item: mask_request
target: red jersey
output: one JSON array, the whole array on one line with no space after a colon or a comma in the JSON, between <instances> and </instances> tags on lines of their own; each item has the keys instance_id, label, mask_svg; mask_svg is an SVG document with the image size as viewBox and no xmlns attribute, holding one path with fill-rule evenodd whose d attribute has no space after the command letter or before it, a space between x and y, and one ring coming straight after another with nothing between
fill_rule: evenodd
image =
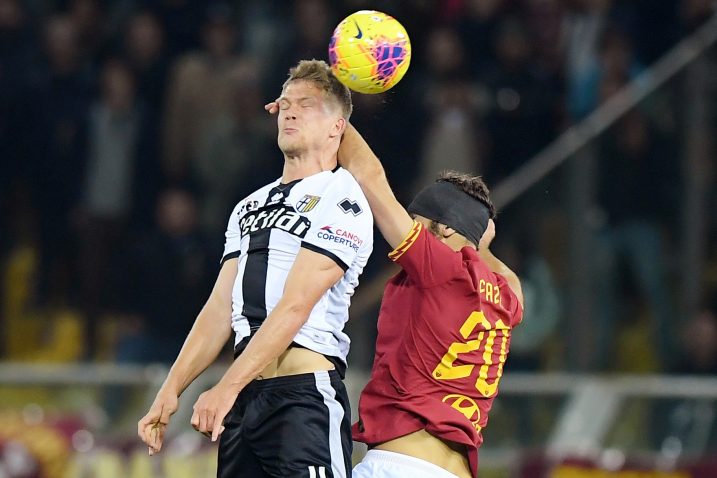
<instances>
[{"instance_id":1,"label":"red jersey","mask_svg":"<svg viewBox=\"0 0 717 478\"><path fill-rule=\"evenodd\" d=\"M403 270L391 279L386 286L378 320L378 334L374 364L369 382L361 394L359 406L359 422L353 425L353 439L370 445L384 442L423 429L440 438L466 445L473 473L477 475L477 451L483 440L480 430L487 425L488 414L497 391L509 347L511 329L522 320L522 307L504 277L491 271L473 248L467 247L456 253L415 222L410 234L388 257L400 264Z\"/></svg>"}]
</instances>

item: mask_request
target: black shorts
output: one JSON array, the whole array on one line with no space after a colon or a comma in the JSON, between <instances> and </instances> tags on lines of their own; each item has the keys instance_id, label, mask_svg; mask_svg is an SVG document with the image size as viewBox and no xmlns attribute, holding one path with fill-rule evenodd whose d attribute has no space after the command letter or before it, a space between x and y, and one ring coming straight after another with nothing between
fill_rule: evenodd
<instances>
[{"instance_id":1,"label":"black shorts","mask_svg":"<svg viewBox=\"0 0 717 478\"><path fill-rule=\"evenodd\" d=\"M352 446L349 401L345 387L336 370L252 381L241 393L224 422L225 429L220 436L218 459L218 478L262 478L266 477L347 478L351 476L351 462Z\"/></svg>"}]
</instances>

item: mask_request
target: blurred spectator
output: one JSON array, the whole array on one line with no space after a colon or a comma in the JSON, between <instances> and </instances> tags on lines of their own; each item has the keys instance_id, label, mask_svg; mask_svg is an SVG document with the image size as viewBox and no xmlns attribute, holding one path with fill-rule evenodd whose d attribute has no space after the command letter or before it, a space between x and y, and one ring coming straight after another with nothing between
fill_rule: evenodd
<instances>
[{"instance_id":1,"label":"blurred spectator","mask_svg":"<svg viewBox=\"0 0 717 478\"><path fill-rule=\"evenodd\" d=\"M211 248L198 230L196 202L189 192L179 189L171 189L161 192L156 209L156 224L153 228L135 237L126 250L123 287L125 310L134 320L123 322L126 329L117 346L116 360L121 363L144 363L155 362L170 363L176 356L198 313L209 295L218 266L213 266L220 255L220 247Z\"/></svg>"},{"instance_id":2,"label":"blurred spectator","mask_svg":"<svg viewBox=\"0 0 717 478\"><path fill-rule=\"evenodd\" d=\"M421 168L422 161L419 154L421 142L411 135L406 134L407 130L418 131L423 122L420 106L416 101L400 101L400 97L390 93L369 95L353 94L354 111L351 117L351 121L366 139L378 156L382 159L387 176L397 197L406 204L413 198L413 190L416 177ZM368 273L373 262L369 261L368 269L363 272ZM374 244L375 248L384 243L380 241Z\"/></svg>"},{"instance_id":3,"label":"blurred spectator","mask_svg":"<svg viewBox=\"0 0 717 478\"><path fill-rule=\"evenodd\" d=\"M448 26L439 26L429 32L423 54L425 69L416 71L415 94L420 100L419 120L413 120L416 128L427 134L419 144L420 149L418 153L420 160L416 166L416 180L412 186L411 197L428 182L433 182L438 172L444 169L475 171L481 164L478 152L478 141L474 139L477 127L476 122L479 105L466 71L467 63L466 50L456 30ZM459 145L456 157L451 154L446 155L446 146L450 149L452 140ZM436 168L436 162L445 161L445 165ZM454 138L450 136L457 133L465 135Z\"/></svg>"},{"instance_id":4,"label":"blurred spectator","mask_svg":"<svg viewBox=\"0 0 717 478\"><path fill-rule=\"evenodd\" d=\"M430 88L432 82L439 81L462 75L466 75L466 69L468 65L466 54L466 49L455 29L447 26L442 26L432 30L429 34L426 46L425 57L424 63L427 68L426 86ZM430 91L426 91L428 98L430 98Z\"/></svg>"},{"instance_id":5,"label":"blurred spectator","mask_svg":"<svg viewBox=\"0 0 717 478\"><path fill-rule=\"evenodd\" d=\"M189 53L177 60L170 78L165 116L164 145L164 165L169 176L176 180L185 180L189 178L192 162L196 157L199 139L210 123L217 118L230 112L232 101L232 73L238 62L238 58L235 54L235 34L232 22L232 11L226 3L208 6L205 22L202 26L202 49L196 52Z\"/></svg>"},{"instance_id":6,"label":"blurred spectator","mask_svg":"<svg viewBox=\"0 0 717 478\"><path fill-rule=\"evenodd\" d=\"M143 129L143 111L136 97L136 86L131 72L126 64L116 59L110 59L102 66L100 96L90 109L88 124L88 152L82 200L80 205L84 223L82 227L81 269L82 303L88 323L88 336L94 338L96 323L102 310L112 305L108 296L116 293L111 286L111 275L114 270L113 257L126 236L126 230L132 213L135 185L134 178L138 172L137 151ZM88 350L89 355L93 357L93 350ZM95 341L90 340L90 348Z\"/></svg>"},{"instance_id":7,"label":"blurred spectator","mask_svg":"<svg viewBox=\"0 0 717 478\"><path fill-rule=\"evenodd\" d=\"M458 78L451 80L445 80L432 88L430 95L432 102L428 115L430 119L425 132L418 179L416 183L416 191L421 189L435 180L438 171L448 169L478 174L484 171L482 145L481 131L477 122L476 112L479 100L473 86L465 80Z\"/></svg>"},{"instance_id":8,"label":"blurred spectator","mask_svg":"<svg viewBox=\"0 0 717 478\"><path fill-rule=\"evenodd\" d=\"M281 32L281 39L277 39L278 47L283 51L277 56L275 66L270 69L266 81L268 98L273 100L287 78L288 68L304 59L326 59L328 55L328 43L333 29L339 21L330 9L330 3L326 0L296 0L293 4L292 15L285 19L285 25Z\"/></svg>"},{"instance_id":9,"label":"blurred spectator","mask_svg":"<svg viewBox=\"0 0 717 478\"><path fill-rule=\"evenodd\" d=\"M624 84L635 78L642 71L642 67L636 62L629 38L625 33L615 28L608 28L602 33L599 41L598 54L594 62L588 63L571 77L568 105L570 111L575 119L581 119L589 114L601 103L610 98L600 89L604 85L619 82Z\"/></svg>"},{"instance_id":10,"label":"blurred spectator","mask_svg":"<svg viewBox=\"0 0 717 478\"><path fill-rule=\"evenodd\" d=\"M564 20L564 2L560 0L523 0L524 7L522 17L525 23L529 36L532 40L534 59L539 70L550 76L562 76L562 57L563 53L561 42L563 34Z\"/></svg>"},{"instance_id":11,"label":"blurred spectator","mask_svg":"<svg viewBox=\"0 0 717 478\"><path fill-rule=\"evenodd\" d=\"M681 19L684 27L687 31L692 31L697 28L714 14L715 10L715 5L713 1L709 0L682 0L680 6Z\"/></svg>"},{"instance_id":12,"label":"blurred spectator","mask_svg":"<svg viewBox=\"0 0 717 478\"><path fill-rule=\"evenodd\" d=\"M102 68L100 96L90 109L87 172L84 191L83 206L88 215L94 219L118 222L127 220L131 212L135 154L142 124L142 109L137 99L135 80L128 66L120 60L109 59Z\"/></svg>"},{"instance_id":13,"label":"blurred spectator","mask_svg":"<svg viewBox=\"0 0 717 478\"><path fill-rule=\"evenodd\" d=\"M76 26L79 43L82 53L84 57L95 61L102 51L101 51L106 44L105 42L107 33L105 30L106 21L102 3L98 0L71 0L69 5L68 14Z\"/></svg>"},{"instance_id":14,"label":"blurred spectator","mask_svg":"<svg viewBox=\"0 0 717 478\"><path fill-rule=\"evenodd\" d=\"M38 234L36 220L38 213L33 209L29 189L17 182L11 189L5 190L8 202L14 206L3 209L3 233L0 239L3 253L0 263L2 270L0 298L0 336L3 340L0 348L3 358L19 357L32 347L32 339L25 341L20 339L28 337L22 327L27 327L27 318L33 308L36 308L38 265Z\"/></svg>"},{"instance_id":15,"label":"blurred spectator","mask_svg":"<svg viewBox=\"0 0 717 478\"><path fill-rule=\"evenodd\" d=\"M664 238L668 233L671 224L675 224L679 196L676 166L672 160L673 154L639 111L633 111L617 123L601 143L601 173L598 179L598 202L600 209L601 226L597 232L594 258L599 324L596 328L598 343L598 356L604 368L610 365L618 324L632 322L638 314L619 305L633 302L618 294L625 290L624 273L626 269L635 286L635 291L646 304L649 312L649 325L657 357L665 365L669 365L672 315L671 292L667 285L667 258Z\"/></svg>"},{"instance_id":16,"label":"blurred spectator","mask_svg":"<svg viewBox=\"0 0 717 478\"><path fill-rule=\"evenodd\" d=\"M19 0L0 0L0 191L8 191L12 181L22 175L27 179L28 165L19 159L21 134L20 127L16 119L24 106L22 100L23 88L29 77L29 68L36 53L36 43L26 14ZM4 202L0 198L0 205Z\"/></svg>"},{"instance_id":17,"label":"blurred spectator","mask_svg":"<svg viewBox=\"0 0 717 478\"><path fill-rule=\"evenodd\" d=\"M142 10L130 18L124 38L124 47L127 64L133 73L138 105L141 110L143 122L136 149L134 199L132 219L137 227L148 227L153 221L152 208L146 205L154 204L159 187L164 181L161 164L161 139L165 121L163 116L165 108L166 88L169 66L166 51L163 30L156 17L148 11Z\"/></svg>"},{"instance_id":18,"label":"blurred spectator","mask_svg":"<svg viewBox=\"0 0 717 478\"><path fill-rule=\"evenodd\" d=\"M503 237L508 238L495 245L498 251L519 275L525 300L524 317L520 327L511 334L510 351L507 366L509 370L534 371L545 370L549 342L558 330L558 326L562 318L562 310L561 295L554 278L554 274L546 259L540 255L537 245L530 241L537 231L532 229L530 234L523 231Z\"/></svg>"},{"instance_id":19,"label":"blurred spectator","mask_svg":"<svg viewBox=\"0 0 717 478\"><path fill-rule=\"evenodd\" d=\"M44 27L44 60L35 71L27 85L28 89L23 95L24 104L15 119L18 123L18 132L22 137L18 155L29 164L37 207L42 212L40 216L40 236L47 239L42 242L41 264L44 270L41 278L46 286L54 274L70 274L68 292L73 293L75 262L75 235L70 213L78 201L81 188L82 175L77 173L84 169L86 141L86 122L93 84L93 72L81 54L77 29L71 18L67 16L57 15L49 18Z\"/></svg>"},{"instance_id":20,"label":"blurred spectator","mask_svg":"<svg viewBox=\"0 0 717 478\"><path fill-rule=\"evenodd\" d=\"M578 100L572 99L574 86L583 76L598 63L597 54L598 40L607 20L612 0L571 0L566 2L566 11L563 30L565 55L564 68L569 93L568 106Z\"/></svg>"},{"instance_id":21,"label":"blurred spectator","mask_svg":"<svg viewBox=\"0 0 717 478\"><path fill-rule=\"evenodd\" d=\"M680 344L678 356L673 372L681 374L717 376L717 309L716 304L709 307L703 307L697 315L687 322L680 333Z\"/></svg>"},{"instance_id":22,"label":"blurred spectator","mask_svg":"<svg viewBox=\"0 0 717 478\"><path fill-rule=\"evenodd\" d=\"M166 33L166 41L169 58L173 59L200 46L201 24L206 17L205 13L208 8L213 8L218 2L214 0L205 1L187 0L145 0L136 3L154 12L162 21L163 28Z\"/></svg>"},{"instance_id":23,"label":"blurred spectator","mask_svg":"<svg viewBox=\"0 0 717 478\"><path fill-rule=\"evenodd\" d=\"M2 338L0 349L2 358L13 361L42 362L65 362L79 359L83 352L84 335L79 314L66 301L67 291L63 282L66 278L59 274L53 275L44 295L38 290L41 261L38 246L37 212L33 207L28 189L18 184L9 195L14 207L8 211L7 228L3 230L3 238L7 243L7 252L0 262L2 266L0 278L0 334Z\"/></svg>"},{"instance_id":24,"label":"blurred spectator","mask_svg":"<svg viewBox=\"0 0 717 478\"><path fill-rule=\"evenodd\" d=\"M467 49L469 67L473 75L478 74L495 60L494 53L494 41L503 11L506 7L506 0L465 0L465 11L458 24L458 30L461 36L462 44L473 46Z\"/></svg>"},{"instance_id":25,"label":"blurred spectator","mask_svg":"<svg viewBox=\"0 0 717 478\"><path fill-rule=\"evenodd\" d=\"M482 75L482 79L489 91L491 106L485 125L490 142L489 159L485 164L484 174L491 185L516 169L548 143L558 132L558 100L561 89L561 85L537 71L532 61L532 48L528 34L521 22L513 17L502 22L498 31L495 46L497 63Z\"/></svg>"},{"instance_id":26,"label":"blurred spectator","mask_svg":"<svg viewBox=\"0 0 717 478\"><path fill-rule=\"evenodd\" d=\"M232 89L230 99L231 110L211 121L200 135L196 157L192 170L201 188L200 205L202 226L208 237L220 237L226 227L227 215L239 200L264 183L268 175L280 176L280 162L281 154L276 145L276 133L275 118L264 113L261 97L261 83L256 61L249 58L241 58L231 73Z\"/></svg>"},{"instance_id":27,"label":"blurred spectator","mask_svg":"<svg viewBox=\"0 0 717 478\"><path fill-rule=\"evenodd\" d=\"M611 23L618 24L623 31L628 32L634 46L637 60L642 64L651 64L666 52L679 39L680 7L682 0L662 0L658 2L651 0L615 0L611 15Z\"/></svg>"},{"instance_id":28,"label":"blurred spectator","mask_svg":"<svg viewBox=\"0 0 717 478\"><path fill-rule=\"evenodd\" d=\"M124 46L127 60L132 69L136 79L138 96L151 112L152 116L158 120L164 104L165 96L165 85L167 78L168 63L165 54L165 44L164 33L160 24L155 16L148 11L140 11L130 18L124 37Z\"/></svg>"}]
</instances>

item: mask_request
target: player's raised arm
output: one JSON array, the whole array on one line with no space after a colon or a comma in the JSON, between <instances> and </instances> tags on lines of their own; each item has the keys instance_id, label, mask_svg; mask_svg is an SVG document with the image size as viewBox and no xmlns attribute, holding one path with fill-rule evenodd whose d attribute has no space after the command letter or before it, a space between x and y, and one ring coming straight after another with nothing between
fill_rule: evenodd
<instances>
[{"instance_id":1,"label":"player's raised arm","mask_svg":"<svg viewBox=\"0 0 717 478\"><path fill-rule=\"evenodd\" d=\"M495 236L495 223L491 218L486 229L480 240L478 251L482 259L491 270L495 273L502 275L506 280L511 289L516 296L521 306L523 306L523 296L519 278L512 270L495 256L494 256L489 247Z\"/></svg>"},{"instance_id":2,"label":"player's raised arm","mask_svg":"<svg viewBox=\"0 0 717 478\"><path fill-rule=\"evenodd\" d=\"M388 182L383 166L366 142L353 125L348 124L343 137L338 153L339 164L352 174L361 187L368 201L378 228L388 243L395 248L403 241L410 232L414 222L407 211L397 200Z\"/></svg>"}]
</instances>

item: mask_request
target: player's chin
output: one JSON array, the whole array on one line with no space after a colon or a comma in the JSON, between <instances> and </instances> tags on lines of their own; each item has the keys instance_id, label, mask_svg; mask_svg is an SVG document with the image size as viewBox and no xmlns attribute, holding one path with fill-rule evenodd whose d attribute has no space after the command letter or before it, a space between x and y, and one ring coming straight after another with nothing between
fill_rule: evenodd
<instances>
[{"instance_id":1,"label":"player's chin","mask_svg":"<svg viewBox=\"0 0 717 478\"><path fill-rule=\"evenodd\" d=\"M304 149L298 142L293 140L289 138L282 138L280 135L278 142L279 148L284 154L284 155L293 157L295 156L299 156Z\"/></svg>"}]
</instances>

